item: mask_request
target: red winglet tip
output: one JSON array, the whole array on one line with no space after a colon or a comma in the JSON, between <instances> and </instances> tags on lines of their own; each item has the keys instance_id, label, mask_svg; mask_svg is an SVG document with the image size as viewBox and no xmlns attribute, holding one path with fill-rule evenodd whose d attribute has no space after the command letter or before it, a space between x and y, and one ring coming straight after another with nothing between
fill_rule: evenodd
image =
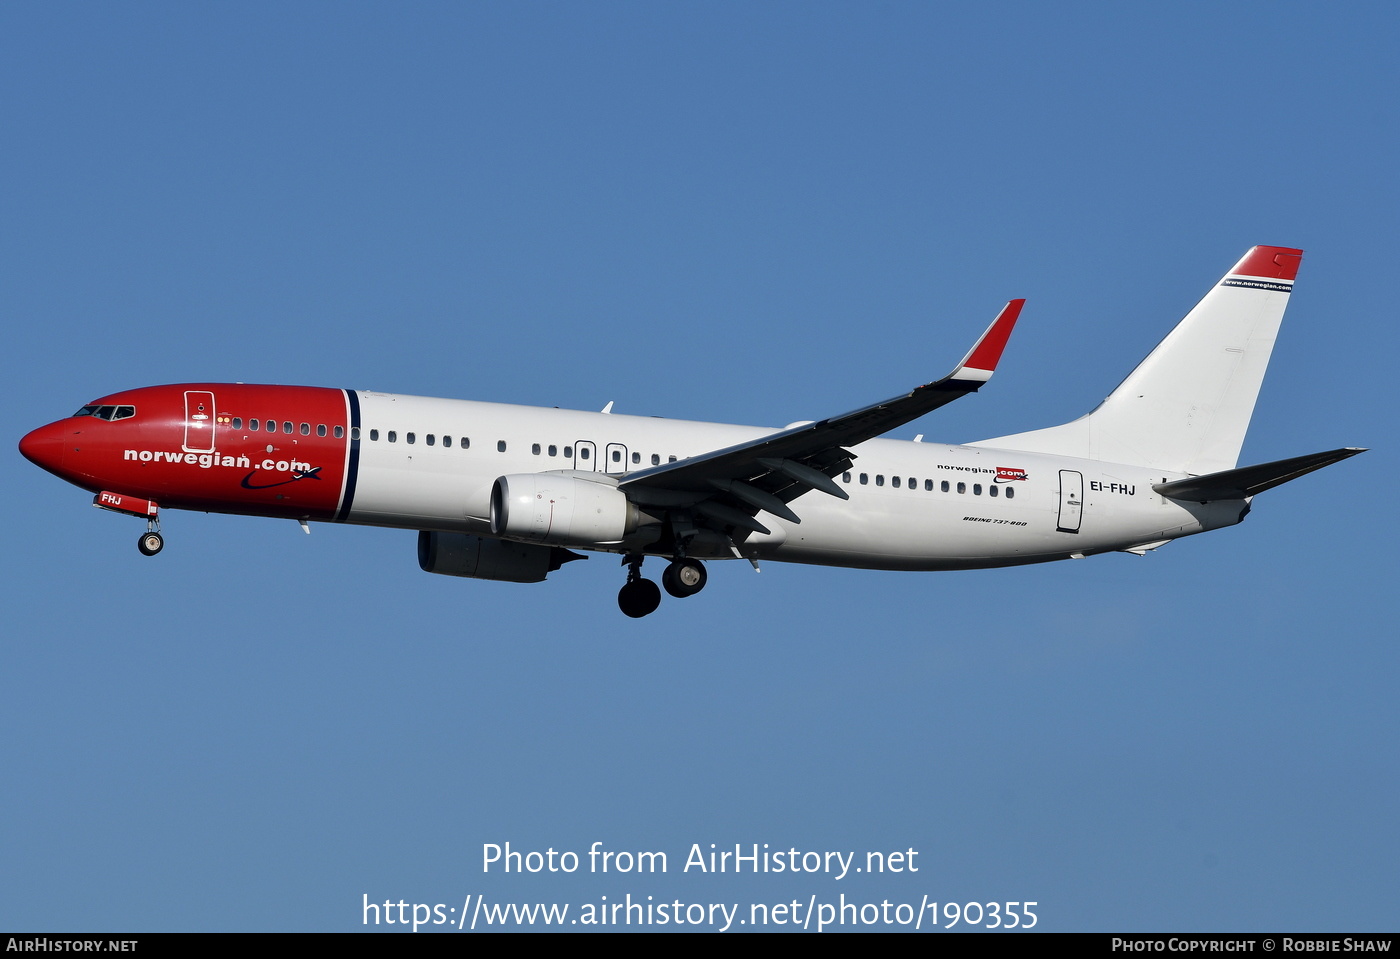
<instances>
[{"instance_id":1,"label":"red winglet tip","mask_svg":"<svg viewBox=\"0 0 1400 959\"><path fill-rule=\"evenodd\" d=\"M1231 274L1283 280L1295 280L1303 253L1301 249L1266 246L1256 246L1249 251L1231 271Z\"/></svg>"},{"instance_id":2,"label":"red winglet tip","mask_svg":"<svg viewBox=\"0 0 1400 959\"><path fill-rule=\"evenodd\" d=\"M1014 299L1007 304L961 365L961 367L988 371L995 370L1024 304L1025 299Z\"/></svg>"}]
</instances>

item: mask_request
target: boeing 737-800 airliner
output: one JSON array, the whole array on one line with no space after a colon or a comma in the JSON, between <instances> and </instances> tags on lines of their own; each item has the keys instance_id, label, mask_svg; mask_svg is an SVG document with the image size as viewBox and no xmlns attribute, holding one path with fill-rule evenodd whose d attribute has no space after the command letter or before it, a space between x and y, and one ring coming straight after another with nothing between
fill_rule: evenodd
<instances>
[{"instance_id":1,"label":"boeing 737-800 airliner","mask_svg":"<svg viewBox=\"0 0 1400 959\"><path fill-rule=\"evenodd\" d=\"M108 395L22 438L20 451L37 465L95 494L94 505L147 519L139 550L149 556L162 550L158 512L170 508L418 529L418 560L425 571L479 579L537 583L585 550L621 554L629 570L618 603L628 616L646 616L660 605L660 589L640 573L645 556L667 558L662 584L673 597L692 596L706 585L705 560L737 558L894 570L942 570L1009 566L1120 551L1142 554L1173 539L1239 523L1258 493L1362 451L1351 447L1237 469L1238 456L1301 258L1300 249L1252 248L1112 394L1089 415L1060 426L957 446L877 438L982 386L991 377L1023 305L1010 301L951 374L901 395L828 419L769 429L599 413L324 388L206 383L148 387Z\"/></svg>"}]
</instances>

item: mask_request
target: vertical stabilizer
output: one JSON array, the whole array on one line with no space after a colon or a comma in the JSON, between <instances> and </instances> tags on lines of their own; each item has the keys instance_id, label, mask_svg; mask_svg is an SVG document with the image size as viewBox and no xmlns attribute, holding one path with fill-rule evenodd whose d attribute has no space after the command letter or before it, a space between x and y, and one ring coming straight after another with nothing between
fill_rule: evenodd
<instances>
[{"instance_id":1,"label":"vertical stabilizer","mask_svg":"<svg viewBox=\"0 0 1400 959\"><path fill-rule=\"evenodd\" d=\"M1200 475L1235 467L1303 251L1259 245L1250 250L1151 353L1092 413L1061 426L986 440L968 445L1075 456Z\"/></svg>"}]
</instances>

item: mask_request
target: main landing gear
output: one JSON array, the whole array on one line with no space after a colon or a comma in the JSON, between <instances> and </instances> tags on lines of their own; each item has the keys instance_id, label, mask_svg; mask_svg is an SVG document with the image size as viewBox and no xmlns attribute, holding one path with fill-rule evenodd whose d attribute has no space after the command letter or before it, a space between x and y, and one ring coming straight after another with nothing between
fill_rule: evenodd
<instances>
[{"instance_id":1,"label":"main landing gear","mask_svg":"<svg viewBox=\"0 0 1400 959\"><path fill-rule=\"evenodd\" d=\"M632 618L641 618L655 611L660 605L661 591L654 582L641 576L641 567L644 559L642 555L632 554L624 557L624 563L629 567L627 581L618 594L619 607L624 614ZM684 557L677 557L667 567L662 576L662 583L668 593L677 598L692 596L702 590L707 581L707 573L703 564L696 560Z\"/></svg>"},{"instance_id":2,"label":"main landing gear","mask_svg":"<svg viewBox=\"0 0 1400 959\"><path fill-rule=\"evenodd\" d=\"M668 566L662 575L662 583L666 591L674 597L683 598L694 595L703 589L707 581L707 573L703 564L697 560L686 558L676 558Z\"/></svg>"},{"instance_id":3,"label":"main landing gear","mask_svg":"<svg viewBox=\"0 0 1400 959\"><path fill-rule=\"evenodd\" d=\"M660 590L653 581L642 578L640 570L645 557L633 554L624 557L624 562L628 567L627 581L618 594L619 607L626 616L633 618L641 618L655 611L660 603Z\"/></svg>"}]
</instances>

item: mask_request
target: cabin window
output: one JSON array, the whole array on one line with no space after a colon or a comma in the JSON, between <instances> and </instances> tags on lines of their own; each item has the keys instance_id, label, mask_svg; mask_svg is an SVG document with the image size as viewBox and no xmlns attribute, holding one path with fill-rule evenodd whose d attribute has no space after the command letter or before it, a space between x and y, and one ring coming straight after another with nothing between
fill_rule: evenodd
<instances>
[{"instance_id":1,"label":"cabin window","mask_svg":"<svg viewBox=\"0 0 1400 959\"><path fill-rule=\"evenodd\" d=\"M317 433L318 437L325 437L327 434L327 430L325 424L319 424L317 427Z\"/></svg>"},{"instance_id":2,"label":"cabin window","mask_svg":"<svg viewBox=\"0 0 1400 959\"><path fill-rule=\"evenodd\" d=\"M849 484L852 480L852 473L848 471L843 473L842 477L843 483Z\"/></svg>"},{"instance_id":3,"label":"cabin window","mask_svg":"<svg viewBox=\"0 0 1400 959\"><path fill-rule=\"evenodd\" d=\"M293 433L294 431L293 423L289 421L283 421L283 433L289 435Z\"/></svg>"},{"instance_id":4,"label":"cabin window","mask_svg":"<svg viewBox=\"0 0 1400 959\"><path fill-rule=\"evenodd\" d=\"M909 489L914 489L917 487L917 483L916 478L910 477L907 484Z\"/></svg>"},{"instance_id":5,"label":"cabin window","mask_svg":"<svg viewBox=\"0 0 1400 959\"><path fill-rule=\"evenodd\" d=\"M867 473L861 473L859 476L859 481L861 485L867 485L869 482L869 477Z\"/></svg>"},{"instance_id":6,"label":"cabin window","mask_svg":"<svg viewBox=\"0 0 1400 959\"><path fill-rule=\"evenodd\" d=\"M926 479L924 482L924 487L926 491L933 491L934 487L933 479Z\"/></svg>"},{"instance_id":7,"label":"cabin window","mask_svg":"<svg viewBox=\"0 0 1400 959\"><path fill-rule=\"evenodd\" d=\"M337 425L333 427L333 436L338 439L344 437L344 427ZM354 437L357 441L359 438L359 433L358 428L354 428Z\"/></svg>"},{"instance_id":8,"label":"cabin window","mask_svg":"<svg viewBox=\"0 0 1400 959\"><path fill-rule=\"evenodd\" d=\"M310 427L308 423L304 422L300 424L300 431L301 435L310 435Z\"/></svg>"},{"instance_id":9,"label":"cabin window","mask_svg":"<svg viewBox=\"0 0 1400 959\"><path fill-rule=\"evenodd\" d=\"M361 438L361 431L360 427L352 427L351 432L351 436L352 440L358 442ZM342 436L342 428L338 426L336 428L336 435L338 439Z\"/></svg>"},{"instance_id":10,"label":"cabin window","mask_svg":"<svg viewBox=\"0 0 1400 959\"><path fill-rule=\"evenodd\" d=\"M498 440L497 446L498 452L506 453L507 445L506 440Z\"/></svg>"},{"instance_id":11,"label":"cabin window","mask_svg":"<svg viewBox=\"0 0 1400 959\"><path fill-rule=\"evenodd\" d=\"M963 482L957 482L957 493L962 494L966 494L966 484Z\"/></svg>"},{"instance_id":12,"label":"cabin window","mask_svg":"<svg viewBox=\"0 0 1400 959\"><path fill-rule=\"evenodd\" d=\"M370 433L370 437L371 441L379 441L379 431L376 429L371 429Z\"/></svg>"},{"instance_id":13,"label":"cabin window","mask_svg":"<svg viewBox=\"0 0 1400 959\"><path fill-rule=\"evenodd\" d=\"M547 447L547 455L551 457L556 457L558 454L558 450L557 445L552 445L552 444Z\"/></svg>"},{"instance_id":14,"label":"cabin window","mask_svg":"<svg viewBox=\"0 0 1400 959\"><path fill-rule=\"evenodd\" d=\"M999 489L994 485L989 485L988 491L988 495L996 498L999 494Z\"/></svg>"},{"instance_id":15,"label":"cabin window","mask_svg":"<svg viewBox=\"0 0 1400 959\"><path fill-rule=\"evenodd\" d=\"M611 454L612 462L616 463L620 463L622 459L621 451L617 450L613 450Z\"/></svg>"},{"instance_id":16,"label":"cabin window","mask_svg":"<svg viewBox=\"0 0 1400 959\"><path fill-rule=\"evenodd\" d=\"M531 451L533 455L541 455L541 445L535 442L532 446Z\"/></svg>"},{"instance_id":17,"label":"cabin window","mask_svg":"<svg viewBox=\"0 0 1400 959\"><path fill-rule=\"evenodd\" d=\"M405 439L407 444L414 444L416 441L416 434L413 432L406 432Z\"/></svg>"},{"instance_id":18,"label":"cabin window","mask_svg":"<svg viewBox=\"0 0 1400 959\"><path fill-rule=\"evenodd\" d=\"M876 480L875 485L878 487L883 487L885 483L885 477L881 474L876 474Z\"/></svg>"},{"instance_id":19,"label":"cabin window","mask_svg":"<svg viewBox=\"0 0 1400 959\"><path fill-rule=\"evenodd\" d=\"M260 423L258 419L250 419L249 422L248 427L250 431L258 431L260 427Z\"/></svg>"},{"instance_id":20,"label":"cabin window","mask_svg":"<svg viewBox=\"0 0 1400 959\"><path fill-rule=\"evenodd\" d=\"M636 465L640 465L641 458L640 453L634 451L631 455L631 460L632 464Z\"/></svg>"},{"instance_id":21,"label":"cabin window","mask_svg":"<svg viewBox=\"0 0 1400 959\"><path fill-rule=\"evenodd\" d=\"M1005 497L1008 499L1014 498L1014 488L1008 486L1005 490Z\"/></svg>"},{"instance_id":22,"label":"cabin window","mask_svg":"<svg viewBox=\"0 0 1400 959\"><path fill-rule=\"evenodd\" d=\"M650 458L651 464L654 466L660 464L660 455L653 453Z\"/></svg>"},{"instance_id":23,"label":"cabin window","mask_svg":"<svg viewBox=\"0 0 1400 959\"><path fill-rule=\"evenodd\" d=\"M673 454L668 456L668 462L677 462L677 456Z\"/></svg>"},{"instance_id":24,"label":"cabin window","mask_svg":"<svg viewBox=\"0 0 1400 959\"><path fill-rule=\"evenodd\" d=\"M452 447L453 443L453 438L449 435L444 435L442 438L442 446L446 448Z\"/></svg>"},{"instance_id":25,"label":"cabin window","mask_svg":"<svg viewBox=\"0 0 1400 959\"><path fill-rule=\"evenodd\" d=\"M427 434L425 437L425 441L426 445L431 446L435 445L435 434Z\"/></svg>"},{"instance_id":26,"label":"cabin window","mask_svg":"<svg viewBox=\"0 0 1400 959\"><path fill-rule=\"evenodd\" d=\"M233 429L238 430L242 429L242 422L241 417L234 417L232 420L231 425Z\"/></svg>"},{"instance_id":27,"label":"cabin window","mask_svg":"<svg viewBox=\"0 0 1400 959\"><path fill-rule=\"evenodd\" d=\"M973 489L974 495L982 495L982 484L974 484Z\"/></svg>"},{"instance_id":28,"label":"cabin window","mask_svg":"<svg viewBox=\"0 0 1400 959\"><path fill-rule=\"evenodd\" d=\"M573 447L566 445L563 449L563 456L566 458L572 458L573 454Z\"/></svg>"},{"instance_id":29,"label":"cabin window","mask_svg":"<svg viewBox=\"0 0 1400 959\"><path fill-rule=\"evenodd\" d=\"M900 488L902 482L901 477L897 476L893 476L891 480L892 486L895 488Z\"/></svg>"},{"instance_id":30,"label":"cabin window","mask_svg":"<svg viewBox=\"0 0 1400 959\"><path fill-rule=\"evenodd\" d=\"M469 438L465 437L461 437L459 441L460 448L465 449L469 448L470 443Z\"/></svg>"},{"instance_id":31,"label":"cabin window","mask_svg":"<svg viewBox=\"0 0 1400 959\"><path fill-rule=\"evenodd\" d=\"M388 442L393 443L397 442L397 431L388 431L387 436Z\"/></svg>"}]
</instances>

